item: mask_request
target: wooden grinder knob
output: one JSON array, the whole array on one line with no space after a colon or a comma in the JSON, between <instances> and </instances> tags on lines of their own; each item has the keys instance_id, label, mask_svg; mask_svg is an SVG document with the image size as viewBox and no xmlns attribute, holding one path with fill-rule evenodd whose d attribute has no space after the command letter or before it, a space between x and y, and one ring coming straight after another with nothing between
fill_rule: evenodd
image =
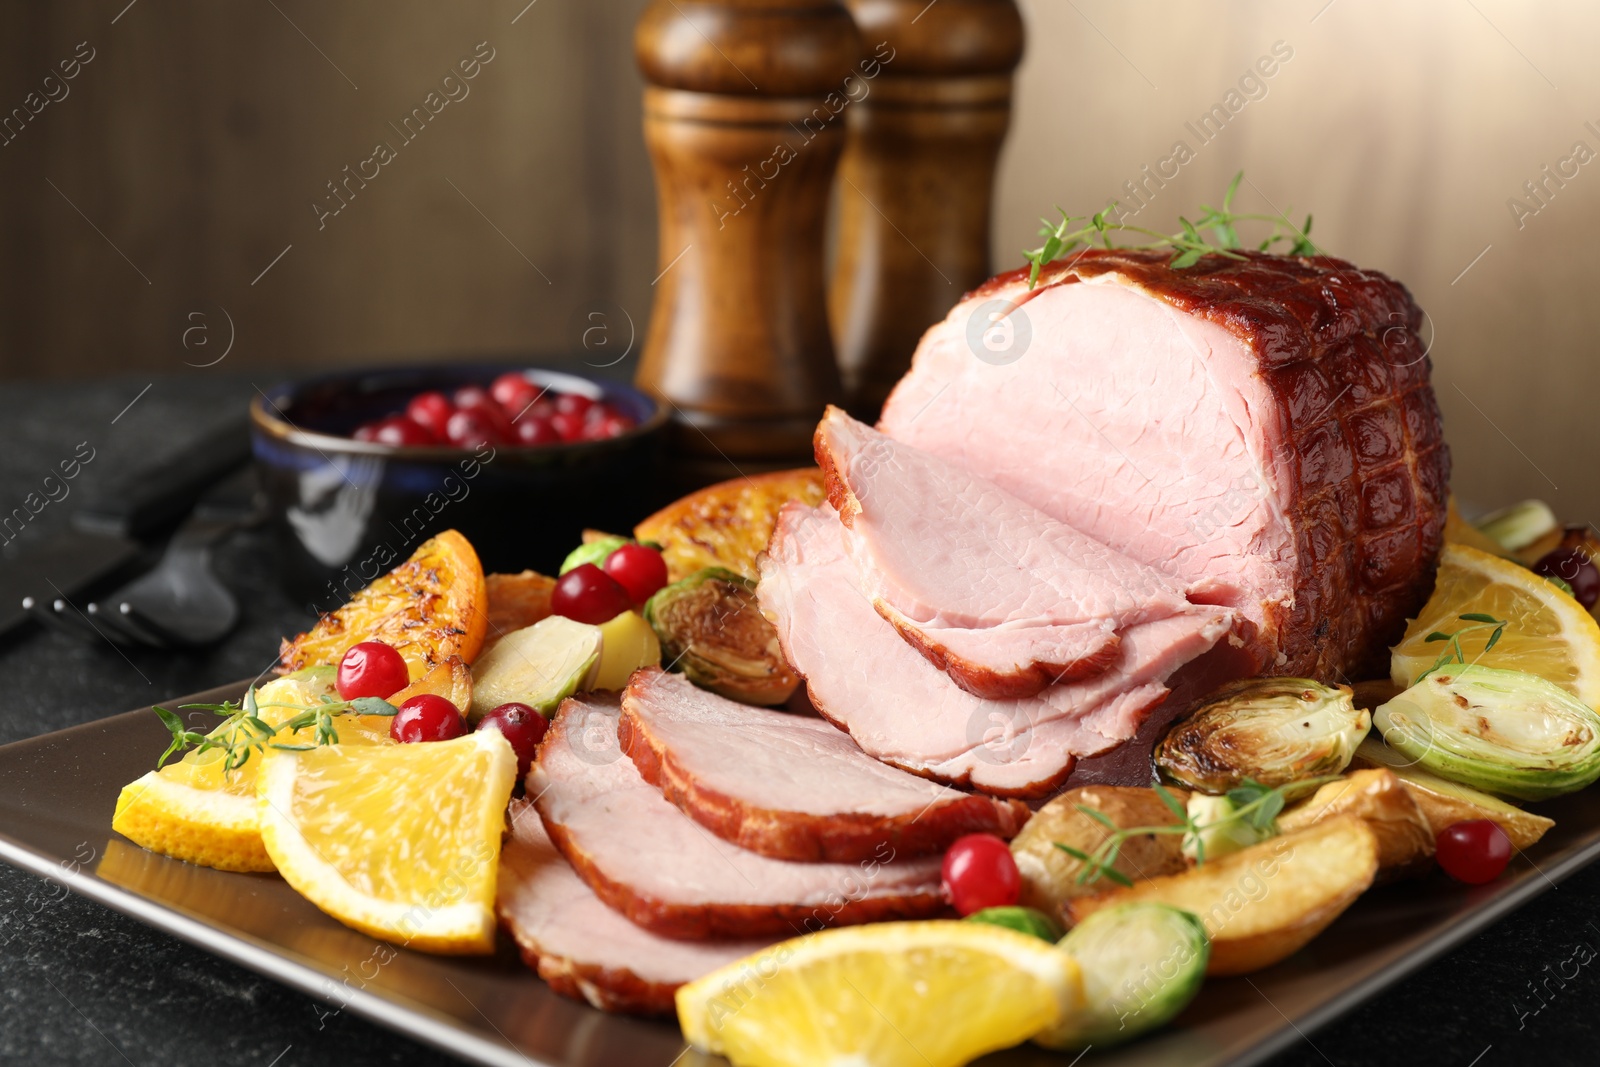
<instances>
[{"instance_id":1,"label":"wooden grinder knob","mask_svg":"<svg viewBox=\"0 0 1600 1067\"><path fill-rule=\"evenodd\" d=\"M842 393L827 320L823 254L826 211L845 135L842 88L861 58L861 41L849 12L836 0L654 0L641 16L635 35L636 59L645 78L644 134L655 172L659 211L659 271L652 314L636 380L641 387L671 404L678 419L674 447L679 462L711 474L795 464L809 459L811 434L826 402L838 402Z\"/></svg>"},{"instance_id":2,"label":"wooden grinder knob","mask_svg":"<svg viewBox=\"0 0 1600 1067\"><path fill-rule=\"evenodd\" d=\"M829 296L842 376L852 411L873 420L894 383L903 375L922 333L945 315L960 296L990 276L990 218L995 169L1010 120L1013 72L1023 53L1024 29L1015 0L847 0L868 53L882 64L867 96L849 110L849 142L839 169L840 247Z\"/></svg>"}]
</instances>

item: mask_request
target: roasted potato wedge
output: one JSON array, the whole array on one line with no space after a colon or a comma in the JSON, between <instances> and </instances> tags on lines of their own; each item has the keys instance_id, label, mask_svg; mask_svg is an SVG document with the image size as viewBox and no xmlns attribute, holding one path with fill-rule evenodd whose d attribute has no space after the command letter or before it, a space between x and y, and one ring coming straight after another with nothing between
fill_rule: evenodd
<instances>
[{"instance_id":1,"label":"roasted potato wedge","mask_svg":"<svg viewBox=\"0 0 1600 1067\"><path fill-rule=\"evenodd\" d=\"M485 576L487 603L487 643L491 644L505 634L533 625L551 614L551 595L557 580L530 570L514 574L490 574Z\"/></svg>"},{"instance_id":2,"label":"roasted potato wedge","mask_svg":"<svg viewBox=\"0 0 1600 1067\"><path fill-rule=\"evenodd\" d=\"M1093 786L1073 789L1050 801L1031 817L1010 845L1022 879L1020 903L1056 915L1064 902L1071 897L1100 893L1105 883L1081 885L1076 882L1084 865L1054 845L1059 842L1091 855L1112 833L1107 827L1076 809L1080 804L1101 812L1120 828L1174 825L1179 821L1151 788ZM1118 871L1135 880L1183 871L1187 863L1181 851L1181 834L1142 835L1125 841L1114 866ZM1188 793L1175 788L1171 792L1183 803Z\"/></svg>"},{"instance_id":3,"label":"roasted potato wedge","mask_svg":"<svg viewBox=\"0 0 1600 1067\"><path fill-rule=\"evenodd\" d=\"M1366 823L1352 816L1337 816L1173 875L1165 875L1094 896L1070 898L1062 908L1069 926L1104 908L1130 901L1156 901L1199 915L1211 940L1210 975L1240 975L1263 969L1292 955L1335 920L1371 884L1378 869L1378 840Z\"/></svg>"},{"instance_id":4,"label":"roasted potato wedge","mask_svg":"<svg viewBox=\"0 0 1600 1067\"><path fill-rule=\"evenodd\" d=\"M1396 775L1384 767L1356 771L1322 786L1314 795L1281 814L1277 822L1284 833L1301 829L1340 815L1352 815L1365 821L1378 839L1378 867L1385 878L1402 877L1427 867L1435 849L1434 833L1421 808Z\"/></svg>"},{"instance_id":5,"label":"roasted potato wedge","mask_svg":"<svg viewBox=\"0 0 1600 1067\"><path fill-rule=\"evenodd\" d=\"M815 467L756 475L720 483L690 494L642 521L635 529L636 539L661 544L671 581L675 582L707 567L723 567L754 580L757 576L755 561L771 536L780 507L793 498L814 505L825 499L821 473Z\"/></svg>"},{"instance_id":6,"label":"roasted potato wedge","mask_svg":"<svg viewBox=\"0 0 1600 1067\"><path fill-rule=\"evenodd\" d=\"M1530 812L1474 788L1444 779L1417 765L1407 765L1405 757L1370 736L1358 749L1352 767L1383 767L1392 772L1412 796L1435 836L1454 823L1476 819L1490 819L1499 825L1517 849L1526 849L1535 844L1554 824L1553 820Z\"/></svg>"}]
</instances>

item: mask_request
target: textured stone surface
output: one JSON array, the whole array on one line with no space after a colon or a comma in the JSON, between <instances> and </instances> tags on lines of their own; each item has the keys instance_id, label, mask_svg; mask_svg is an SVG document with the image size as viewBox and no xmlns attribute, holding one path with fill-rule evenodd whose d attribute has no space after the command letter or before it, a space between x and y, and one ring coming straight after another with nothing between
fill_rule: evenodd
<instances>
[{"instance_id":1,"label":"textured stone surface","mask_svg":"<svg viewBox=\"0 0 1600 1067\"><path fill-rule=\"evenodd\" d=\"M412 1064L440 1062L440 1054L275 983L4 865L0 865L0 1064L164 1064L176 1067ZM1274 1067L1442 1064L1485 1067L1540 1062L1556 1065L1593 1062L1600 1018L1590 1007L1600 990L1600 867L1579 874L1476 939L1273 1060ZM137 654L125 661L115 650L47 632L21 631L0 638L0 676L5 679L0 741L19 739L253 674L271 660L278 633L298 627L307 616L273 586L270 552L260 538L241 538L225 552L224 572L246 604L243 626L220 648L199 655ZM160 381L114 426L110 421L149 381L124 379L77 386L0 384L0 505L10 508L79 441L89 439L99 453L75 485L115 474L116 467L175 436L200 432L229 404L245 402L251 390L248 381L199 375ZM72 497L41 512L39 526L64 520Z\"/></svg>"}]
</instances>

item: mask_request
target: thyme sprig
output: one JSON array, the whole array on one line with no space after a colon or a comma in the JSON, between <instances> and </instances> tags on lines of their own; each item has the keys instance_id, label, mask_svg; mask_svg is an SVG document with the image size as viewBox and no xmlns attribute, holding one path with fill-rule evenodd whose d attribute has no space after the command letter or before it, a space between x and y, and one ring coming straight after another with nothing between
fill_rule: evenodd
<instances>
[{"instance_id":1,"label":"thyme sprig","mask_svg":"<svg viewBox=\"0 0 1600 1067\"><path fill-rule=\"evenodd\" d=\"M1114 867L1124 843L1132 838L1147 835L1184 835L1184 845L1194 852L1197 864L1205 863L1204 834L1231 823L1244 822L1265 836L1275 832L1276 818L1292 794L1298 795L1333 780L1338 776L1325 776L1271 788L1249 778L1225 794L1235 808L1230 814L1204 825L1199 824L1181 801L1158 782L1153 787L1158 796L1180 821L1174 824L1121 828L1105 813L1084 804L1075 805L1078 811L1113 831L1092 854L1060 842L1053 844L1083 865L1076 879L1079 885L1091 884L1103 877L1125 887L1133 886L1133 881Z\"/></svg>"},{"instance_id":2,"label":"thyme sprig","mask_svg":"<svg viewBox=\"0 0 1600 1067\"><path fill-rule=\"evenodd\" d=\"M1029 289L1035 285L1042 267L1082 245L1100 244L1113 249L1112 232L1120 231L1151 237L1148 243L1125 246L1140 249L1170 247L1174 250L1169 264L1174 270L1193 266L1204 254L1215 254L1234 259L1245 259L1237 250L1242 246L1235 224L1247 221L1272 222L1272 232L1256 246L1263 253L1286 241L1290 245L1287 254L1294 256L1321 254L1309 237L1313 217L1308 213L1302 226L1296 227L1285 214L1242 213L1232 211L1232 202L1244 173L1240 171L1228 186L1220 208L1201 204L1202 215L1195 221L1179 216L1180 232L1170 234L1127 223L1115 217L1120 202L1114 200L1104 210L1088 216L1072 216L1058 206L1062 221L1054 224L1045 218L1039 234L1047 239L1040 248L1023 253L1030 265Z\"/></svg>"},{"instance_id":3,"label":"thyme sprig","mask_svg":"<svg viewBox=\"0 0 1600 1067\"><path fill-rule=\"evenodd\" d=\"M195 703L180 705L178 710L205 710L222 717L224 721L208 734L189 730L180 716L173 711L158 706L153 709L172 736L172 742L158 761L158 769L175 754L193 748L201 753L220 749L224 754L224 772L229 773L245 765L252 755L267 747L286 750L301 751L340 742L334 718L346 714L392 716L399 710L387 701L373 696L345 700L324 693L316 705L277 703L258 704L255 686L245 693L241 703L226 701L219 704ZM280 734L293 735L307 727L314 728L315 744L292 744L273 741ZM292 710L297 713L275 726L259 717L263 709Z\"/></svg>"},{"instance_id":4,"label":"thyme sprig","mask_svg":"<svg viewBox=\"0 0 1600 1067\"><path fill-rule=\"evenodd\" d=\"M1458 616L1459 620L1476 624L1461 628L1451 633L1436 631L1429 633L1424 640L1428 643L1448 642L1448 647L1428 669L1420 673L1413 681L1413 685L1418 684L1431 674L1454 663L1466 664L1468 661L1460 643L1461 636L1488 629L1492 630L1480 655L1487 654L1500 639L1509 622L1484 613L1466 613Z\"/></svg>"}]
</instances>

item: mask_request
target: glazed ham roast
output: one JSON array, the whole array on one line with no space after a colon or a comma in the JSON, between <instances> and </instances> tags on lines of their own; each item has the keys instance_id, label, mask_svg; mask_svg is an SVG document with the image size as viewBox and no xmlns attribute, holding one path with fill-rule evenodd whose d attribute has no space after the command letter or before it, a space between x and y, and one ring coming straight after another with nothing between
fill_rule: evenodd
<instances>
[{"instance_id":1,"label":"glazed ham roast","mask_svg":"<svg viewBox=\"0 0 1600 1067\"><path fill-rule=\"evenodd\" d=\"M1001 275L970 294L923 337L911 369L888 399L878 427L891 437L977 471L1057 519L1189 584L1200 599L1238 609L1250 624L1245 636L1260 671L1339 680L1373 671L1425 597L1445 518L1449 459L1429 378L1430 362L1417 335L1422 313L1400 283L1336 259L1245 253L1242 261L1211 255L1192 268L1172 270L1168 252L1094 249L1045 267L1031 291L1024 270ZM1012 342L1001 354L968 341L990 325L1004 325ZM995 314L1009 308L1013 323L992 323Z\"/></svg>"},{"instance_id":2,"label":"glazed ham roast","mask_svg":"<svg viewBox=\"0 0 1600 1067\"><path fill-rule=\"evenodd\" d=\"M641 927L665 937L692 939L787 936L824 926L892 919L927 917L945 912L940 879L941 856L897 858L889 845L862 863L804 863L773 859L720 840L665 799L660 789L646 781L619 748L618 733L620 710L615 700L594 695L564 701L541 744L525 784L551 840L600 899Z\"/></svg>"},{"instance_id":3,"label":"glazed ham roast","mask_svg":"<svg viewBox=\"0 0 1600 1067\"><path fill-rule=\"evenodd\" d=\"M1343 682L1374 670L1426 595L1444 524L1449 467L1415 305L1401 284L1328 257L1208 256L1187 270L1171 270L1166 251L1091 250L1044 269L1032 290L1023 270L996 278L968 296L927 333L874 432L830 411L817 432L817 457L829 486L829 507L786 507L761 566L760 597L815 707L874 756L922 775L995 793L1037 798L1059 787L1083 757L1098 757L1093 781L1148 781L1150 747L1165 720L1217 684L1249 674L1296 674ZM1175 687L1181 697L1153 714Z\"/></svg>"},{"instance_id":4,"label":"glazed ham roast","mask_svg":"<svg viewBox=\"0 0 1600 1067\"><path fill-rule=\"evenodd\" d=\"M635 672L623 696L618 740L641 776L683 812L727 842L768 857L803 862L858 863L889 855L902 857L942 852L959 836L977 831L1012 837L1030 815L1025 805L957 791L893 768L870 757L849 736L823 720L740 704L696 687L683 676L652 667Z\"/></svg>"}]
</instances>

